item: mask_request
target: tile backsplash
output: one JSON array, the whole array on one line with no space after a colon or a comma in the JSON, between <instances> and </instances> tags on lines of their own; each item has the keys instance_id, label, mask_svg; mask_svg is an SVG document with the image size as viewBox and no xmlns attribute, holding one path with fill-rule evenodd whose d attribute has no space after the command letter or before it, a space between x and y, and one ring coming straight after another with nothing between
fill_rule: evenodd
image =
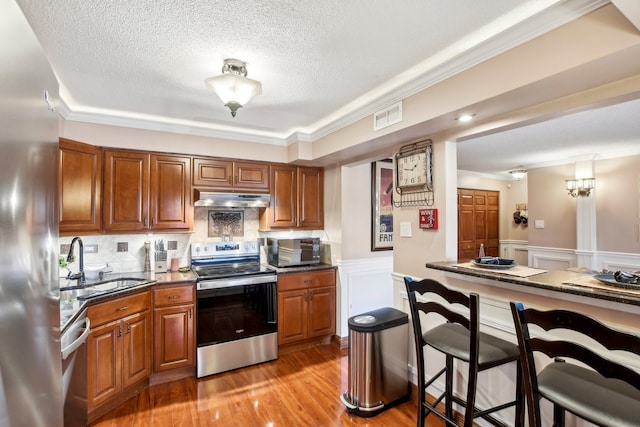
<instances>
[{"instance_id":1,"label":"tile backsplash","mask_svg":"<svg viewBox=\"0 0 640 427\"><path fill-rule=\"evenodd\" d=\"M314 231L277 231L259 232L259 208L249 208L239 209L243 214L243 236L209 237L209 211L230 211L238 209L214 209L207 207L194 207L194 226L192 232L182 233L164 233L91 235L81 236L85 248L89 245L97 245L97 253L88 253L85 249L84 258L84 264L90 266L97 266L108 264L112 272L136 272L143 271L145 254L144 246L145 240L153 241L163 239L168 250L168 258L180 258L179 266L190 266L189 252L191 243L209 242L221 241L226 238L232 240L256 240L269 236L279 237L306 236L325 238L325 234L322 230ZM59 237L60 255L66 257L72 237ZM74 249L76 261L69 265L70 270L75 272L78 268L78 247ZM66 275L66 271L62 268L61 275ZM265 260L263 252L261 260Z\"/></svg>"}]
</instances>

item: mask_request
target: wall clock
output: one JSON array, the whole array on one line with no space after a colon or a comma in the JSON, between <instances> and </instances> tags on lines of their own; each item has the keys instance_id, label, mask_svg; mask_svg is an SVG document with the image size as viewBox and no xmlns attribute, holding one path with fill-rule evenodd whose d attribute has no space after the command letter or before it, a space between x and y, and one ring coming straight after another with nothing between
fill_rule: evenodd
<instances>
[{"instance_id":1,"label":"wall clock","mask_svg":"<svg viewBox=\"0 0 640 427\"><path fill-rule=\"evenodd\" d=\"M425 205L430 206L433 202L432 158L433 146L431 139L403 146L395 156L395 176L396 192L401 196L394 201L394 206L416 206Z\"/></svg>"}]
</instances>

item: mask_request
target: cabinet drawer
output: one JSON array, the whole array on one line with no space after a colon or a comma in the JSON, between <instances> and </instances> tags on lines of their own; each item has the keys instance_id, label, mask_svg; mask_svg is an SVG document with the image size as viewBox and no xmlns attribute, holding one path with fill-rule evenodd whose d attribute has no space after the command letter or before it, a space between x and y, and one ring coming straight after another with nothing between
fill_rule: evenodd
<instances>
[{"instance_id":1,"label":"cabinet drawer","mask_svg":"<svg viewBox=\"0 0 640 427\"><path fill-rule=\"evenodd\" d=\"M318 271L298 273L293 273L281 275L278 276L278 291L286 291L298 289L302 289L320 286L335 286L335 270L321 270L323 271Z\"/></svg>"},{"instance_id":2,"label":"cabinet drawer","mask_svg":"<svg viewBox=\"0 0 640 427\"><path fill-rule=\"evenodd\" d=\"M138 293L117 298L88 307L88 317L90 318L92 326L97 326L115 320L123 318L127 316L150 308L150 293L148 290Z\"/></svg>"},{"instance_id":3,"label":"cabinet drawer","mask_svg":"<svg viewBox=\"0 0 640 427\"><path fill-rule=\"evenodd\" d=\"M194 302L194 285L190 284L190 285L166 287L162 288L153 288L153 301L154 307L172 305L180 305Z\"/></svg>"}]
</instances>

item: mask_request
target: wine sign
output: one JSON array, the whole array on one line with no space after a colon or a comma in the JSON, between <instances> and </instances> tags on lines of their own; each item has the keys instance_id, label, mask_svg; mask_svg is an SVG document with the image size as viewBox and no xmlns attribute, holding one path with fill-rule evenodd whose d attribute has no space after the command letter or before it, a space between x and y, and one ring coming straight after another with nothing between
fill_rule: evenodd
<instances>
[{"instance_id":1,"label":"wine sign","mask_svg":"<svg viewBox=\"0 0 640 427\"><path fill-rule=\"evenodd\" d=\"M438 230L438 209L419 209L419 228L429 230Z\"/></svg>"}]
</instances>

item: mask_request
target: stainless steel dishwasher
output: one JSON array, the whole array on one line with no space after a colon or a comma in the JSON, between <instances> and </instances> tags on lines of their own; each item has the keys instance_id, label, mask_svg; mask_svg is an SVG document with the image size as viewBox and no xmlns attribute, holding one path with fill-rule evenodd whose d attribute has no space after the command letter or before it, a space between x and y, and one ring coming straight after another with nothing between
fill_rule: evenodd
<instances>
[{"instance_id":1,"label":"stainless steel dishwasher","mask_svg":"<svg viewBox=\"0 0 640 427\"><path fill-rule=\"evenodd\" d=\"M87 348L86 342L90 331L90 322L85 309L64 331L61 337L63 400L64 401L64 427L87 426Z\"/></svg>"}]
</instances>

